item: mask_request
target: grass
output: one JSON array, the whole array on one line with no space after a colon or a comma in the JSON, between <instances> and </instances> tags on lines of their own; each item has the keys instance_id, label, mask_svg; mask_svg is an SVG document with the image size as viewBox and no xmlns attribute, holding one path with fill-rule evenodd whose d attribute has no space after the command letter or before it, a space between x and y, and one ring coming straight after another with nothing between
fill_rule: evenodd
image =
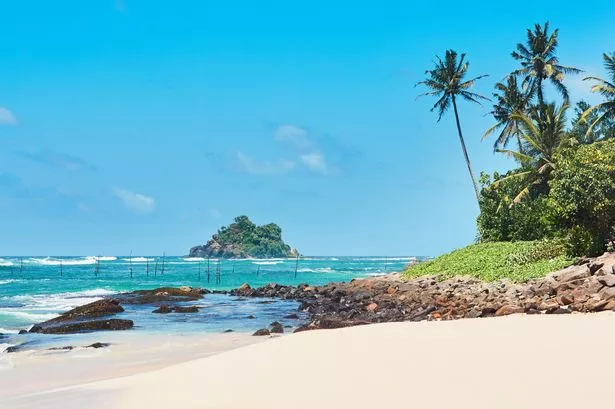
<instances>
[{"instance_id":1,"label":"grass","mask_svg":"<svg viewBox=\"0 0 615 409\"><path fill-rule=\"evenodd\" d=\"M427 275L438 276L443 279L455 276L470 276L486 281L493 281L505 278L515 282L524 282L530 279L543 277L549 273L566 267L572 264L572 260L566 257L564 245L560 242L552 241L527 241L525 242L497 242L474 244L409 268L402 274L407 278L414 278Z\"/></svg>"}]
</instances>

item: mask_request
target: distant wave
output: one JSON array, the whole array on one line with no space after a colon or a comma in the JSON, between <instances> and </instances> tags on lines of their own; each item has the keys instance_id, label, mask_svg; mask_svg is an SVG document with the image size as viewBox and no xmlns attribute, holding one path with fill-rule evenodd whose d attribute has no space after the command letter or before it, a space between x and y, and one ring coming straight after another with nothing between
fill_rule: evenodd
<instances>
[{"instance_id":1,"label":"distant wave","mask_svg":"<svg viewBox=\"0 0 615 409\"><path fill-rule=\"evenodd\" d=\"M63 266L78 265L91 265L97 263L97 258L93 256L88 256L88 257L73 259L58 259L49 257L41 258L33 258L27 261L29 262L41 265L54 266L65 265Z\"/></svg>"},{"instance_id":2,"label":"distant wave","mask_svg":"<svg viewBox=\"0 0 615 409\"><path fill-rule=\"evenodd\" d=\"M0 334L18 334L19 330L15 329L7 329L0 327Z\"/></svg>"},{"instance_id":3,"label":"distant wave","mask_svg":"<svg viewBox=\"0 0 615 409\"><path fill-rule=\"evenodd\" d=\"M113 256L98 256L93 258L97 259L95 260L102 261L113 261L117 260L117 257Z\"/></svg>"},{"instance_id":4,"label":"distant wave","mask_svg":"<svg viewBox=\"0 0 615 409\"><path fill-rule=\"evenodd\" d=\"M200 257L186 257L188 258L183 258L184 261L191 262L195 262L204 261L207 259Z\"/></svg>"},{"instance_id":5,"label":"distant wave","mask_svg":"<svg viewBox=\"0 0 615 409\"><path fill-rule=\"evenodd\" d=\"M381 262L390 261L412 261L417 260L417 257L375 257L371 258L354 258L351 260L356 261L383 261Z\"/></svg>"},{"instance_id":6,"label":"distant wave","mask_svg":"<svg viewBox=\"0 0 615 409\"><path fill-rule=\"evenodd\" d=\"M135 263L142 263L150 261L154 261L156 259L152 258L138 257L133 257L132 259L130 258L125 258L121 260Z\"/></svg>"},{"instance_id":7,"label":"distant wave","mask_svg":"<svg viewBox=\"0 0 615 409\"><path fill-rule=\"evenodd\" d=\"M26 295L18 295L7 298L24 306L22 308L30 311L63 312L72 308L100 299L105 296L115 294L116 292L100 288L81 291L50 294Z\"/></svg>"},{"instance_id":8,"label":"distant wave","mask_svg":"<svg viewBox=\"0 0 615 409\"><path fill-rule=\"evenodd\" d=\"M0 267L9 267L14 265L14 263L10 261L0 258Z\"/></svg>"},{"instance_id":9,"label":"distant wave","mask_svg":"<svg viewBox=\"0 0 615 409\"><path fill-rule=\"evenodd\" d=\"M281 264L284 262L282 261L253 261L252 264L259 265L274 265Z\"/></svg>"},{"instance_id":10,"label":"distant wave","mask_svg":"<svg viewBox=\"0 0 615 409\"><path fill-rule=\"evenodd\" d=\"M0 280L0 285L3 285L12 283L18 281L13 279L12 279L9 279L5 280Z\"/></svg>"},{"instance_id":11,"label":"distant wave","mask_svg":"<svg viewBox=\"0 0 615 409\"><path fill-rule=\"evenodd\" d=\"M301 268L296 271L300 272L304 272L323 273L327 273L334 272L334 270L329 267L324 267L326 268L314 268L316 269L308 268Z\"/></svg>"}]
</instances>

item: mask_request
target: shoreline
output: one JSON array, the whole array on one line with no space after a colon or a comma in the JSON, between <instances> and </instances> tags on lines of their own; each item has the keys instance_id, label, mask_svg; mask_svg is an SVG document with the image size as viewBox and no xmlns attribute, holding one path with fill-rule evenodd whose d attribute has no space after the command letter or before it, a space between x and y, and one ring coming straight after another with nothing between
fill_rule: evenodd
<instances>
[{"instance_id":1,"label":"shoreline","mask_svg":"<svg viewBox=\"0 0 615 409\"><path fill-rule=\"evenodd\" d=\"M494 318L431 322L384 323L325 331L313 331L281 337L157 369L126 376L43 392L5 398L3 407L10 409L80 409L87 405L90 409L161 408L177 407L184 409L231 408L235 409L340 408L340 402L351 408L399 407L402 401L420 408L505 409L558 407L563 409L610 404L610 397L603 392L610 387L609 367L615 363L615 357L605 353L615 340L615 313L604 312L595 314L553 315L532 316L522 315Z\"/></svg>"},{"instance_id":2,"label":"shoreline","mask_svg":"<svg viewBox=\"0 0 615 409\"><path fill-rule=\"evenodd\" d=\"M177 364L214 355L223 352L264 341L264 337L254 337L244 333L212 334L205 333L183 334L170 334L166 335L147 333L137 335L125 332L109 332L100 334L100 338L111 344L107 347L96 349L78 347L71 350L27 350L3 355L0 359L5 359L4 366L0 366L0 400L18 396L42 393L47 391L159 370Z\"/></svg>"}]
</instances>

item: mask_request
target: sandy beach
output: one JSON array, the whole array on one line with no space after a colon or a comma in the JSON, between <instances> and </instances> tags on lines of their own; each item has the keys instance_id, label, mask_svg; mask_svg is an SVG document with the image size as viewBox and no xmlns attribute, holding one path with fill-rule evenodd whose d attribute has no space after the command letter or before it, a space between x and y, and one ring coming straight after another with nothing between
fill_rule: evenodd
<instances>
[{"instance_id":1,"label":"sandy beach","mask_svg":"<svg viewBox=\"0 0 615 409\"><path fill-rule=\"evenodd\" d=\"M46 390L44 385L37 385L37 392L7 392L3 386L2 408L81 408L86 406L93 409L178 408L353 408L398 407L475 409L480 408L577 408L611 404L611 398L605 392L611 385L610 369L615 359L609 352L615 340L615 313L538 316L516 315L502 318L470 319L446 322L390 323L331 330L313 331L284 336L204 357L195 356L192 360L158 369L143 367L142 372L127 376L118 372L119 377L57 389ZM59 370L54 376L61 378L66 374Z\"/></svg>"}]
</instances>

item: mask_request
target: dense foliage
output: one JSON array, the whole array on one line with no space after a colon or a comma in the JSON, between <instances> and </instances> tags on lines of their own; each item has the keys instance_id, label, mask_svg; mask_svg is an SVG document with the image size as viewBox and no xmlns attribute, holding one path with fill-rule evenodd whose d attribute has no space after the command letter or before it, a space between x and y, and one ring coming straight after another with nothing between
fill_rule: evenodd
<instances>
[{"instance_id":1,"label":"dense foliage","mask_svg":"<svg viewBox=\"0 0 615 409\"><path fill-rule=\"evenodd\" d=\"M277 224L271 223L260 226L255 225L247 216L238 216L230 225L221 227L214 239L220 246L220 252L217 256L225 257L246 256L264 258L287 257L291 255L291 248L282 239L282 233L281 229Z\"/></svg>"},{"instance_id":2,"label":"dense foliage","mask_svg":"<svg viewBox=\"0 0 615 409\"><path fill-rule=\"evenodd\" d=\"M606 80L595 77L585 78L596 83L590 91L600 94L604 101L594 106L582 101L576 103L574 119L570 125L567 119L569 96L565 83L566 74L578 74L580 70L561 64L557 56L558 31L549 32L549 24L537 25L527 33L527 43L518 45L512 55L522 66L512 72L505 83L496 83L495 104L491 112L496 124L486 132L484 138L499 130L494 146L495 150L516 160L519 166L506 174L481 177L480 214L478 218L479 241L484 242L548 239L563 239L566 244L567 254L571 256L596 255L613 248L615 220L615 54L604 54L603 60L610 78ZM548 100L543 86L548 80L561 98L561 103ZM515 141L514 148L507 148L511 140Z\"/></svg>"},{"instance_id":3,"label":"dense foliage","mask_svg":"<svg viewBox=\"0 0 615 409\"><path fill-rule=\"evenodd\" d=\"M564 245L557 241L520 241L518 242L496 242L475 244L441 256L433 260L418 264L405 271L404 276L408 278L430 275L438 276L443 279L459 275L471 276L487 281L491 281L506 278L516 282L523 282L533 278L542 277L549 273L565 267L571 262L565 255Z\"/></svg>"}]
</instances>

